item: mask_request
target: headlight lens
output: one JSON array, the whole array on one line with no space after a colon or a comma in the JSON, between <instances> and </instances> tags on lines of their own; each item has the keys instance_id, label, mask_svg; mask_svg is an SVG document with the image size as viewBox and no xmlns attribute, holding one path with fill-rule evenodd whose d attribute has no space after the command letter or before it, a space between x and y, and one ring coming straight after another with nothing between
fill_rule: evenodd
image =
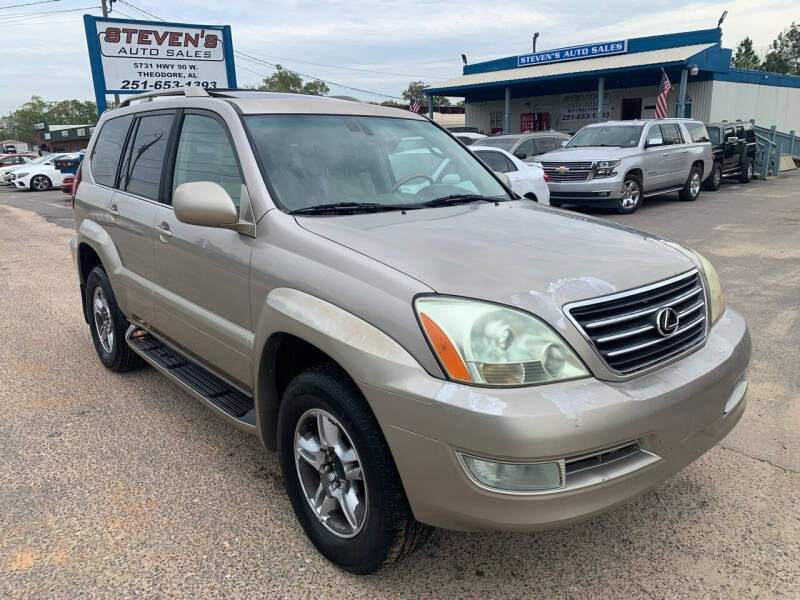
<instances>
[{"instance_id":1,"label":"headlight lens","mask_svg":"<svg viewBox=\"0 0 800 600\"><path fill-rule=\"evenodd\" d=\"M712 325L717 321L724 311L724 297L718 275L715 268L704 256L694 250L693 252L701 264L708 286Z\"/></svg>"},{"instance_id":2,"label":"headlight lens","mask_svg":"<svg viewBox=\"0 0 800 600\"><path fill-rule=\"evenodd\" d=\"M450 379L483 385L502 386L534 385L588 376L588 372L570 347L544 323L531 315L518 310L479 301L458 298L423 296L415 300L415 307L425 334Z\"/></svg>"},{"instance_id":3,"label":"headlight lens","mask_svg":"<svg viewBox=\"0 0 800 600\"><path fill-rule=\"evenodd\" d=\"M617 174L615 169L620 165L620 160L612 160L610 161L598 161L595 165L595 178L611 177Z\"/></svg>"},{"instance_id":4,"label":"headlight lens","mask_svg":"<svg viewBox=\"0 0 800 600\"><path fill-rule=\"evenodd\" d=\"M23 172L15 174L15 178L23 178L27 176L28 174L28 172Z\"/></svg>"}]
</instances>

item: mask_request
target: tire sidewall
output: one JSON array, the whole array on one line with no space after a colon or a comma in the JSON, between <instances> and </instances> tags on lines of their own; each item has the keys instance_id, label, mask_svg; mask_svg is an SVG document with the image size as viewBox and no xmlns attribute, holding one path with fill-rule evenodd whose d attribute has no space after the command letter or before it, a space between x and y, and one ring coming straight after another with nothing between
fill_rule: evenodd
<instances>
[{"instance_id":1,"label":"tire sidewall","mask_svg":"<svg viewBox=\"0 0 800 600\"><path fill-rule=\"evenodd\" d=\"M628 208L622 207L622 200L621 198L616 209L619 214L631 214L637 211L640 207L643 201L643 192L642 183L636 176L629 175L624 178L623 187L629 182L633 182L637 185L639 192L639 197L637 203L632 207Z\"/></svg>"},{"instance_id":2,"label":"tire sidewall","mask_svg":"<svg viewBox=\"0 0 800 600\"><path fill-rule=\"evenodd\" d=\"M123 352L128 324L118 307L110 282L104 270L96 266L90 273L86 281L84 301L86 304L92 340L101 362L109 369L116 369L123 359ZM101 288L109 306L114 332L114 340L111 352L107 352L100 341L95 322L93 310L93 299L94 291L97 287Z\"/></svg>"},{"instance_id":3,"label":"tire sidewall","mask_svg":"<svg viewBox=\"0 0 800 600\"><path fill-rule=\"evenodd\" d=\"M749 183L752 179L754 173L754 169L752 160L749 157L744 160L742 174L740 177L740 183Z\"/></svg>"},{"instance_id":4,"label":"tire sidewall","mask_svg":"<svg viewBox=\"0 0 800 600\"><path fill-rule=\"evenodd\" d=\"M328 560L349 571L357 573L369 573L382 566L393 539L391 505L396 476L393 463L389 466L390 457L379 455L388 452L383 448L375 448L370 439L381 432L362 432L362 427L378 427L372 416L373 425L365 418L351 418L346 395L336 388L330 389L322 383L301 375L288 386L280 406L278 420L278 456L288 495L298 520L313 544ZM353 538L340 538L329 531L320 523L307 501L298 477L294 455L294 436L297 422L304 413L313 408L322 409L333 415L346 430L359 455L367 488L367 515L361 531Z\"/></svg>"},{"instance_id":5,"label":"tire sidewall","mask_svg":"<svg viewBox=\"0 0 800 600\"><path fill-rule=\"evenodd\" d=\"M709 177L706 181L703 187L709 191L714 191L718 190L721 186L722 176L722 169L720 163L715 163L711 173Z\"/></svg>"}]
</instances>

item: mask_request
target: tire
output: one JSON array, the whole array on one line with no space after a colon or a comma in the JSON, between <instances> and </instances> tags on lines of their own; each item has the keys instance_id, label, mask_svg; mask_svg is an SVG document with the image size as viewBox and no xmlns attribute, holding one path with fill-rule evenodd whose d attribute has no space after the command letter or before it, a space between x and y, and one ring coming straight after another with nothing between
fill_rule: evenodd
<instances>
[{"instance_id":1,"label":"tire","mask_svg":"<svg viewBox=\"0 0 800 600\"><path fill-rule=\"evenodd\" d=\"M716 191L720 188L722 179L722 166L718 163L714 163L711 173L707 179L703 183L703 189L709 191Z\"/></svg>"},{"instance_id":2,"label":"tire","mask_svg":"<svg viewBox=\"0 0 800 600\"><path fill-rule=\"evenodd\" d=\"M679 195L680 200L685 202L694 201L699 197L702 180L702 174L700 170L697 166L693 166L682 190L680 190Z\"/></svg>"},{"instance_id":3,"label":"tire","mask_svg":"<svg viewBox=\"0 0 800 600\"><path fill-rule=\"evenodd\" d=\"M752 159L750 157L746 157L742 160L741 167L739 178L740 183L748 183L752 180L754 173L754 167Z\"/></svg>"},{"instance_id":4,"label":"tire","mask_svg":"<svg viewBox=\"0 0 800 600\"><path fill-rule=\"evenodd\" d=\"M99 358L105 367L112 371L119 372L125 372L144 366L144 361L135 353L131 350L125 341L125 334L130 324L119 309L111 284L103 268L98 266L91 271L86 282L84 300L87 312L92 339Z\"/></svg>"},{"instance_id":5,"label":"tire","mask_svg":"<svg viewBox=\"0 0 800 600\"><path fill-rule=\"evenodd\" d=\"M619 199L616 209L618 214L632 214L641 206L643 199L643 192L641 179L634 175L627 175L623 183L623 197Z\"/></svg>"},{"instance_id":6,"label":"tire","mask_svg":"<svg viewBox=\"0 0 800 600\"><path fill-rule=\"evenodd\" d=\"M303 372L292 380L284 393L278 415L278 456L288 495L298 520L313 544L324 557L344 570L357 574L371 573L410 554L421 546L429 535L431 528L416 521L410 509L392 457L376 420L355 384L334 365L323 365ZM332 497L338 491L341 498L357 499L351 511L352 523L347 520L341 507L348 503ZM327 425L324 431L338 430L338 436L319 436L321 417ZM325 525L311 504L312 499L322 498L316 504L328 517ZM346 476L345 464L350 469L359 465L362 478ZM303 459L295 446L298 440L304 440L302 448L309 458ZM328 443L337 437L340 441L335 451ZM340 455L348 459L341 462Z\"/></svg>"},{"instance_id":7,"label":"tire","mask_svg":"<svg viewBox=\"0 0 800 600\"><path fill-rule=\"evenodd\" d=\"M31 191L45 191L49 190L52 186L52 182L47 176L43 175L36 175L31 179L30 186Z\"/></svg>"}]
</instances>

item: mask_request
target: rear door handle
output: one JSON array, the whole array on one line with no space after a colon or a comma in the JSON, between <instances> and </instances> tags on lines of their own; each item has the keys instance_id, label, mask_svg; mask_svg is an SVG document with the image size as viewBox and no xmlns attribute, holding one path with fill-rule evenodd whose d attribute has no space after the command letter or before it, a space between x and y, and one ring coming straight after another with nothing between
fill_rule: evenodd
<instances>
[{"instance_id":1,"label":"rear door handle","mask_svg":"<svg viewBox=\"0 0 800 600\"><path fill-rule=\"evenodd\" d=\"M116 203L114 203L109 207L108 212L113 216L117 216L120 214L118 210L118 207Z\"/></svg>"},{"instance_id":2,"label":"rear door handle","mask_svg":"<svg viewBox=\"0 0 800 600\"><path fill-rule=\"evenodd\" d=\"M162 242L167 242L174 235L170 230L169 224L166 222L162 222L159 226L159 234Z\"/></svg>"}]
</instances>

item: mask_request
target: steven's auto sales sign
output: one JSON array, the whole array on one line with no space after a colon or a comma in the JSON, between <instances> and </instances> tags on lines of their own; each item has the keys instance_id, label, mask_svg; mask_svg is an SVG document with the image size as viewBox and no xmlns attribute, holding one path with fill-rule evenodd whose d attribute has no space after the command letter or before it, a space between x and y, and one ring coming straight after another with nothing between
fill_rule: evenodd
<instances>
[{"instance_id":1,"label":"steven's auto sales sign","mask_svg":"<svg viewBox=\"0 0 800 600\"><path fill-rule=\"evenodd\" d=\"M86 14L84 18L96 87L98 76L97 70L102 72L103 93L131 93L191 86L210 88L235 87L230 31L228 26L209 26L96 18Z\"/></svg>"}]
</instances>

